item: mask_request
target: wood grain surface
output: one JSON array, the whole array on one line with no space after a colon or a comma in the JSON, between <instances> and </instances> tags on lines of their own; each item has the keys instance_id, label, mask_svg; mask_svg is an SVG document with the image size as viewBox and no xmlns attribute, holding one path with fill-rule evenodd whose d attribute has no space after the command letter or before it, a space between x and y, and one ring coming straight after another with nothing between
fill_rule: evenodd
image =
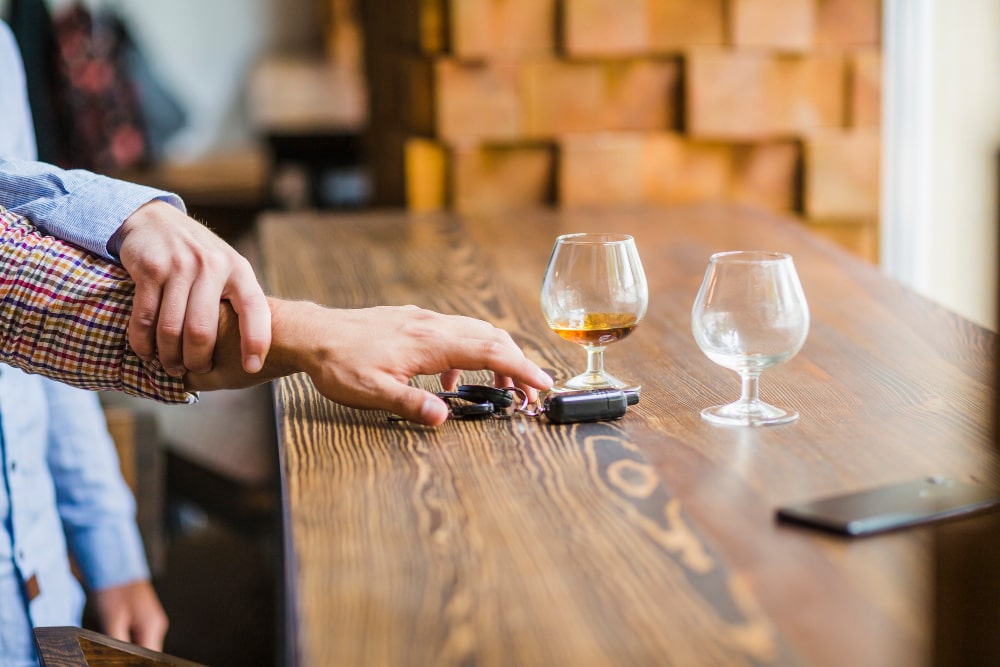
<instances>
[{"instance_id":1,"label":"wood grain surface","mask_svg":"<svg viewBox=\"0 0 1000 667\"><path fill-rule=\"evenodd\" d=\"M94 631L71 626L34 627L33 633L40 667L205 667L197 663L147 649L136 644L128 643Z\"/></svg>"},{"instance_id":2,"label":"wood grain surface","mask_svg":"<svg viewBox=\"0 0 1000 667\"><path fill-rule=\"evenodd\" d=\"M933 474L980 480L995 467L991 431L994 335L889 282L877 270L817 239L800 225L746 208L690 207L622 212L531 212L491 217L417 216L394 212L267 215L260 224L266 280L273 294L340 307L410 304L483 318L510 331L527 355L560 379L582 370L585 352L547 330L537 296L554 237L579 230L633 233L650 283L650 311L635 333L605 352L609 371L642 386L642 400L620 421L560 426L538 419L452 421L435 429L388 421L385 414L346 409L320 398L305 375L285 378L276 387L284 501L292 658L302 665L921 665L931 660L931 528L851 541L774 523L774 509L781 504ZM784 250L794 257L813 316L809 339L795 359L762 375L761 397L799 410L798 423L760 429L715 427L700 420L699 409L738 397L738 376L710 362L697 348L690 330L690 310L711 252L739 249ZM436 389L438 379L421 377L414 382ZM480 372L463 380L488 381Z\"/></svg>"}]
</instances>

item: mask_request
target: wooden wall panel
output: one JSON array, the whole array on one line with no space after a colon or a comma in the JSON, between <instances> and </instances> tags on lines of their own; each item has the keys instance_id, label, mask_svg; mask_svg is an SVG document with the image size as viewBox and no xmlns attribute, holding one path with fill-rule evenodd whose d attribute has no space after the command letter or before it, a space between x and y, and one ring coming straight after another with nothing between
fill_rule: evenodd
<instances>
[{"instance_id":1,"label":"wooden wall panel","mask_svg":"<svg viewBox=\"0 0 1000 667\"><path fill-rule=\"evenodd\" d=\"M881 101L880 0L366 0L366 40L372 108L371 135L378 204L482 210L539 203L560 206L607 206L654 202L729 201L790 213L867 259L876 257L878 222L878 154Z\"/></svg>"}]
</instances>

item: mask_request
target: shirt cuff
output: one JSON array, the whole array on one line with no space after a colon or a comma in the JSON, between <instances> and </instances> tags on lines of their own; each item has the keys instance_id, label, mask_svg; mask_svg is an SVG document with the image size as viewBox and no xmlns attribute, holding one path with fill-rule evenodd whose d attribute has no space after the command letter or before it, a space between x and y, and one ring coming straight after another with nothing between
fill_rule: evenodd
<instances>
[{"instance_id":1,"label":"shirt cuff","mask_svg":"<svg viewBox=\"0 0 1000 667\"><path fill-rule=\"evenodd\" d=\"M115 261L119 259L108 250L108 242L129 216L145 204L160 199L186 213L186 208L180 197L175 194L143 185L121 182L99 174L92 179L81 185L75 190L71 199L64 199L58 207L73 207L70 211L57 211L58 215L70 218L85 213L88 220L86 235L77 235L68 230L58 235L63 239L102 257Z\"/></svg>"},{"instance_id":2,"label":"shirt cuff","mask_svg":"<svg viewBox=\"0 0 1000 667\"><path fill-rule=\"evenodd\" d=\"M106 525L75 529L69 538L73 555L88 590L99 590L150 578L150 574L140 534L134 522L124 520Z\"/></svg>"}]
</instances>

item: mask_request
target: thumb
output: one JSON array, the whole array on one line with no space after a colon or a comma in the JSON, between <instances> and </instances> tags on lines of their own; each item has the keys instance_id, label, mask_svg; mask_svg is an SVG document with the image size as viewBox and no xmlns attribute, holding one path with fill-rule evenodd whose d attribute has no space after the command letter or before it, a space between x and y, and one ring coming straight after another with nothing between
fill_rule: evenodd
<instances>
[{"instance_id":1,"label":"thumb","mask_svg":"<svg viewBox=\"0 0 1000 667\"><path fill-rule=\"evenodd\" d=\"M405 419L416 423L434 426L438 425L446 421L449 411L444 401L432 393L409 385L397 385L392 389L387 389L384 394L391 407L389 409Z\"/></svg>"}]
</instances>

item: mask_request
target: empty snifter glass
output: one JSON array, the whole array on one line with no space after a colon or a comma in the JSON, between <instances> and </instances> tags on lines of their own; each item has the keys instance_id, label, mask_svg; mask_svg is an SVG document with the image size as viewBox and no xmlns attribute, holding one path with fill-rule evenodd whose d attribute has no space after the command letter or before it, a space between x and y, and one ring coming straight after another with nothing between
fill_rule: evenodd
<instances>
[{"instance_id":1,"label":"empty snifter glass","mask_svg":"<svg viewBox=\"0 0 1000 667\"><path fill-rule=\"evenodd\" d=\"M707 408L700 413L704 419L715 424L756 426L787 423L798 418L797 412L770 405L759 399L758 378L765 369L788 361L802 348L809 330L809 310L791 256L775 252L739 251L714 254L711 258L692 310L692 329L697 344L713 362L737 372L742 378L741 398L734 403Z\"/></svg>"},{"instance_id":2,"label":"empty snifter glass","mask_svg":"<svg viewBox=\"0 0 1000 667\"><path fill-rule=\"evenodd\" d=\"M541 292L542 311L550 328L562 338L583 346L587 352L588 366L586 371L556 386L555 391L634 387L606 373L603 364L604 347L629 336L646 313L649 291L633 237L624 234L608 233L566 234L557 238L544 277Z\"/></svg>"}]
</instances>

